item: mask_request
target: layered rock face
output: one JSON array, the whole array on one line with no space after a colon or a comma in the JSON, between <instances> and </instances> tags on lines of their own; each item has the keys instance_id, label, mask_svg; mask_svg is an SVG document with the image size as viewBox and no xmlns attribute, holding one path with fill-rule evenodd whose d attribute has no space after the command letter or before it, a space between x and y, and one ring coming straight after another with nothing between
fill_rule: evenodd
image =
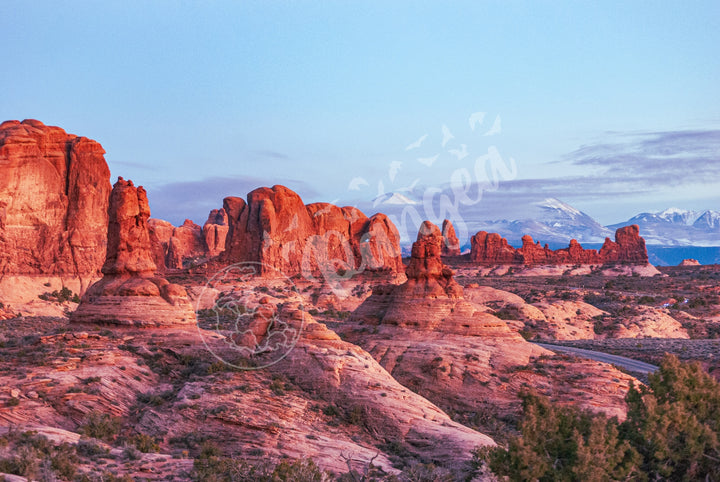
<instances>
[{"instance_id":1,"label":"layered rock face","mask_svg":"<svg viewBox=\"0 0 720 482\"><path fill-rule=\"evenodd\" d=\"M496 265L507 264L531 266L536 265L595 264L621 263L643 265L648 264L648 257L644 239L639 236L639 228L636 224L617 229L614 242L607 237L604 244L599 252L593 249L586 250L575 240L571 240L568 248L553 250L534 242L531 236L527 235L523 236L521 248L516 249L509 245L506 239L495 233L479 232L471 238L471 258L474 262L485 265Z\"/></svg>"},{"instance_id":2,"label":"layered rock face","mask_svg":"<svg viewBox=\"0 0 720 482\"><path fill-rule=\"evenodd\" d=\"M211 211L206 222L202 228L187 218L182 225L177 227L166 221L152 218L148 220L148 224L154 252L154 259L160 271L166 269L183 269L194 263L202 262L222 254L225 249L225 242L229 228L227 215L224 209L216 209Z\"/></svg>"},{"instance_id":3,"label":"layered rock face","mask_svg":"<svg viewBox=\"0 0 720 482\"><path fill-rule=\"evenodd\" d=\"M264 187L255 190L248 194L247 202L240 198L232 197L225 198L223 208L228 218L228 230L223 261L229 263L248 261L263 263L266 268L279 271L288 276L299 274L314 276L318 274L349 273L366 270L386 270L393 273L402 272L403 267L400 255L399 232L384 214L377 214L369 218L357 209L349 207L342 208L326 203L304 204L298 194L283 186L277 185L271 188Z\"/></svg>"},{"instance_id":4,"label":"layered rock face","mask_svg":"<svg viewBox=\"0 0 720 482\"><path fill-rule=\"evenodd\" d=\"M153 249L148 223L150 211L145 190L141 186L136 188L131 181L119 178L113 188L110 199L109 220L107 231L107 254L102 270L104 277L88 289L76 311L72 313L71 320L77 322L100 322L141 326L163 326L195 322L195 313L184 288L155 275L157 267L153 258Z\"/></svg>"},{"instance_id":5,"label":"layered rock face","mask_svg":"<svg viewBox=\"0 0 720 482\"><path fill-rule=\"evenodd\" d=\"M454 226L450 220L444 219L442 227L442 234L443 238L442 255L445 256L458 256L461 254L460 243L455 231Z\"/></svg>"},{"instance_id":6,"label":"layered rock face","mask_svg":"<svg viewBox=\"0 0 720 482\"><path fill-rule=\"evenodd\" d=\"M105 151L100 144L88 138L67 134L62 128L47 126L36 120L5 121L0 126L0 275L35 275L42 274L78 277L98 277L105 257L108 200L110 191L110 173L104 158Z\"/></svg>"}]
</instances>

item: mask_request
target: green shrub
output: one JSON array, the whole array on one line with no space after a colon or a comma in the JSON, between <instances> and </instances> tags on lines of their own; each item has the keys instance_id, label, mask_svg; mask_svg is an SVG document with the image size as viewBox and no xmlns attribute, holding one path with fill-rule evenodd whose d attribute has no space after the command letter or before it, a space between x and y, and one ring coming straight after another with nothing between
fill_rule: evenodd
<instances>
[{"instance_id":1,"label":"green shrub","mask_svg":"<svg viewBox=\"0 0 720 482\"><path fill-rule=\"evenodd\" d=\"M129 440L135 447L138 451L145 453L155 453L159 452L160 448L159 444L155 438L143 433L140 433L135 435Z\"/></svg>"},{"instance_id":2,"label":"green shrub","mask_svg":"<svg viewBox=\"0 0 720 482\"><path fill-rule=\"evenodd\" d=\"M121 424L121 419L107 414L95 411L88 413L83 423L80 427L80 432L88 436L108 441L113 441L119 432Z\"/></svg>"},{"instance_id":3,"label":"green shrub","mask_svg":"<svg viewBox=\"0 0 720 482\"><path fill-rule=\"evenodd\" d=\"M521 435L511 439L507 448L485 449L477 452L477 458L486 461L495 473L513 480L563 481L568 480L598 481L631 479L640 480L715 480L720 471L720 384L696 363L682 363L674 356L666 356L657 372L650 375L648 385L637 389L632 385L627 395L628 417L621 425L614 419L569 407L560 407L537 395L527 394L523 396L523 419L520 425Z\"/></svg>"}]
</instances>

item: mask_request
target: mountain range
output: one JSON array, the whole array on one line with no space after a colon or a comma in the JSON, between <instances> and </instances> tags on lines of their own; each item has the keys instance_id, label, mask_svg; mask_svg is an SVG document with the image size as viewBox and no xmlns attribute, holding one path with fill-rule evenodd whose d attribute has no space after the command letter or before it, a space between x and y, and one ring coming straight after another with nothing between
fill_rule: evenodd
<instances>
[{"instance_id":1,"label":"mountain range","mask_svg":"<svg viewBox=\"0 0 720 482\"><path fill-rule=\"evenodd\" d=\"M606 237L612 238L616 229L636 223L647 244L668 247L720 247L720 211L695 211L671 208L658 212L644 212L620 223L604 226L589 215L556 198L533 199L525 200L520 203L513 202L512 211L507 210L508 200L488 197L483 206L461 206L457 211L457 219L452 219L452 210L443 212L438 203L433 203L432 214L443 214L433 221L442 222L442 217L449 217L458 226L470 236L479 231L496 232L507 238L511 244L520 244L521 237L527 234L544 244L567 246L571 238L586 244L602 243ZM399 227L410 218L408 212L417 212L423 203L408 193L400 194L390 193L373 201L375 210L387 213ZM426 213L419 213L414 217L433 218ZM467 242L459 234L462 243Z\"/></svg>"}]
</instances>

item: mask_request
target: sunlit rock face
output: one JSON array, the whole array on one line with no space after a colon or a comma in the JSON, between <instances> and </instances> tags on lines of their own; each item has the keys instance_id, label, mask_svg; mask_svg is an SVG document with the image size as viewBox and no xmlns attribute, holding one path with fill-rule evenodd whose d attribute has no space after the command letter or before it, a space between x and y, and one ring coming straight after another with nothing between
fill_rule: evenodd
<instances>
[{"instance_id":1,"label":"sunlit rock face","mask_svg":"<svg viewBox=\"0 0 720 482\"><path fill-rule=\"evenodd\" d=\"M0 126L0 275L46 275L98 277L105 257L108 200L110 191L110 174L101 145L90 139L69 134L59 127L46 126L38 120L5 121Z\"/></svg>"},{"instance_id":2,"label":"sunlit rock face","mask_svg":"<svg viewBox=\"0 0 720 482\"><path fill-rule=\"evenodd\" d=\"M166 279L155 275L157 267L153 257L153 249L148 224L150 211L145 190L141 187L135 187L132 182L119 178L112 190L110 201L106 259L102 268L103 278L88 289L77 309L71 316L71 321L120 324L139 326L162 326L188 324L196 321L194 310L183 287L169 283Z\"/></svg>"},{"instance_id":3,"label":"sunlit rock face","mask_svg":"<svg viewBox=\"0 0 720 482\"><path fill-rule=\"evenodd\" d=\"M596 264L624 264L645 265L649 263L645 241L639 234L639 228L636 224L617 229L615 236L615 242L606 237L603 247L598 251L593 249L584 249L575 239L571 240L568 248L553 250L534 242L531 236L525 235L522 239L522 247L516 249L509 245L506 239L495 233L479 232L471 238L471 260L479 264L486 265L496 265L507 264L533 266L537 265Z\"/></svg>"},{"instance_id":4,"label":"sunlit rock face","mask_svg":"<svg viewBox=\"0 0 720 482\"><path fill-rule=\"evenodd\" d=\"M248 193L247 201L237 197L225 197L223 209L227 214L229 228L225 242L224 263L231 263L247 261L262 263L266 269L263 274L275 271L290 276L298 274L341 273L369 270L384 270L390 273L403 273L398 231L385 215L377 214L369 218L353 207L340 207L326 203L317 203L305 205L299 195L284 186L275 185L271 188L263 187Z\"/></svg>"}]
</instances>

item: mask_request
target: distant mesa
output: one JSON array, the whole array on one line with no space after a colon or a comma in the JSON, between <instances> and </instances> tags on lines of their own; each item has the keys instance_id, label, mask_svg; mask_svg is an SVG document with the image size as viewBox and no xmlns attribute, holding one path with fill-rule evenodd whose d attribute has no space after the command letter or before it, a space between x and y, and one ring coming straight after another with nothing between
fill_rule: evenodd
<instances>
[{"instance_id":1,"label":"distant mesa","mask_svg":"<svg viewBox=\"0 0 720 482\"><path fill-rule=\"evenodd\" d=\"M696 259L691 258L687 259L683 259L679 266L700 266L700 262Z\"/></svg>"},{"instance_id":2,"label":"distant mesa","mask_svg":"<svg viewBox=\"0 0 720 482\"><path fill-rule=\"evenodd\" d=\"M99 143L87 138L69 134L59 127L46 126L40 121L28 119L21 122L14 120L0 124L0 254L0 275L50 275L98 279L105 257L108 199L110 191L110 172L104 157L105 151Z\"/></svg>"},{"instance_id":3,"label":"distant mesa","mask_svg":"<svg viewBox=\"0 0 720 482\"><path fill-rule=\"evenodd\" d=\"M479 232L471 238L471 261L481 265L520 265L527 266L550 265L592 265L617 264L648 265L648 257L644 239L639 234L639 228L636 224L617 229L614 242L607 237L603 246L599 251L592 249L584 249L576 240L572 240L567 248L556 250L549 249L548 245L543 246L534 242L531 236L525 235L522 239L522 247L516 249L508 244L507 240L496 233Z\"/></svg>"},{"instance_id":4,"label":"distant mesa","mask_svg":"<svg viewBox=\"0 0 720 482\"><path fill-rule=\"evenodd\" d=\"M299 195L284 186L276 185L271 188L263 187L249 193L246 201L238 197L224 198L223 209L227 216L228 231L225 240L225 250L221 257L224 263L253 262L263 263L263 274L268 275L277 270L288 276L299 274L312 276L363 271L378 271L393 274L402 273L403 267L399 242L400 237L395 225L383 214L376 214L369 218L355 207L340 207L327 203L317 203L305 205Z\"/></svg>"},{"instance_id":5,"label":"distant mesa","mask_svg":"<svg viewBox=\"0 0 720 482\"><path fill-rule=\"evenodd\" d=\"M109 218L107 230L107 253L105 262L102 268L103 278L91 286L84 295L76 311L71 314L71 321L103 323L138 326L167 326L192 323L196 321L194 310L183 287L170 283L164 278L156 275L156 267L148 222L150 212L146 192L141 186L135 187L131 181L120 177L114 186L110 197Z\"/></svg>"}]
</instances>

